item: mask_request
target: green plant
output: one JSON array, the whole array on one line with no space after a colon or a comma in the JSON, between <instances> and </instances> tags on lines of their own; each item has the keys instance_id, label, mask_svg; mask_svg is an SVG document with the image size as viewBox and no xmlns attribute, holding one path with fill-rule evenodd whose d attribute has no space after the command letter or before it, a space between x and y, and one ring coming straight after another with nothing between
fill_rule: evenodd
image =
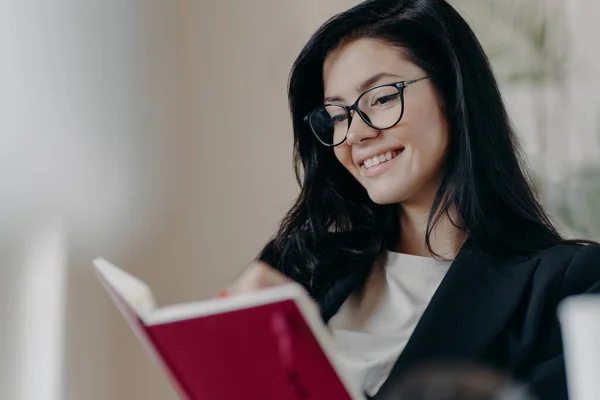
<instances>
[{"instance_id":1,"label":"green plant","mask_svg":"<svg viewBox=\"0 0 600 400\"><path fill-rule=\"evenodd\" d=\"M563 7L558 3L545 0L456 0L453 2L469 16L477 16L471 21L486 50L500 80L509 84L545 84L562 80L566 76L567 64L566 28Z\"/></svg>"},{"instance_id":2,"label":"green plant","mask_svg":"<svg viewBox=\"0 0 600 400\"><path fill-rule=\"evenodd\" d=\"M531 111L534 116L536 141L540 157L534 163L534 181L536 189L551 213L562 227L574 235L600 239L600 164L576 169L565 179L558 182L549 179L545 172L547 163L552 162L555 156L546 151L548 137L554 133L554 118L563 114L563 110L552 110L547 99L552 90L564 93L565 79L567 75L568 38L562 3L542 0L454 0L455 4L468 16L474 17L471 22L486 49L496 74L503 85L525 87L535 95L535 106ZM600 138L600 112L598 133Z\"/></svg>"},{"instance_id":3,"label":"green plant","mask_svg":"<svg viewBox=\"0 0 600 400\"><path fill-rule=\"evenodd\" d=\"M559 223L569 230L572 235L600 240L600 164L585 167L578 170L567 180L556 184L549 190L548 205Z\"/></svg>"},{"instance_id":4,"label":"green plant","mask_svg":"<svg viewBox=\"0 0 600 400\"><path fill-rule=\"evenodd\" d=\"M549 92L560 92L567 73L567 63L566 26L563 7L560 3L542 0L455 0L455 4L468 16L473 16L472 24L488 54L496 74L504 87L526 87L536 98L531 112L535 128L530 134L535 135L538 156L533 160L534 170L544 182L545 171L549 162L547 148L548 139L555 124L553 119L562 114L561 110L553 109L548 100Z\"/></svg>"}]
</instances>

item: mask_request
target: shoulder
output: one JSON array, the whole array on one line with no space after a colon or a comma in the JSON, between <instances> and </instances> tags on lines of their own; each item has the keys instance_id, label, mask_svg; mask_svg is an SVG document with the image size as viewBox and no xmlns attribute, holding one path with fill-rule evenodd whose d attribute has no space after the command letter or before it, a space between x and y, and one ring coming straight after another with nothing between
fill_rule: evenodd
<instances>
[{"instance_id":1,"label":"shoulder","mask_svg":"<svg viewBox=\"0 0 600 400\"><path fill-rule=\"evenodd\" d=\"M580 267L585 266L592 267L596 266L600 267L600 244L565 243L553 246L543 250L533 253L532 257L544 263L550 263L558 265L565 268L573 267Z\"/></svg>"},{"instance_id":2,"label":"shoulder","mask_svg":"<svg viewBox=\"0 0 600 400\"><path fill-rule=\"evenodd\" d=\"M522 379L530 382L532 388L543 398L566 398L566 389L561 325L558 319L558 309L565 298L585 294L600 294L600 244L583 244L565 243L532 253L530 258L522 264L530 265L529 273L533 270L532 279L527 282L527 288L522 305L517 314L516 322L508 328L512 337L521 339L513 341L514 348L508 352L516 361L522 373Z\"/></svg>"},{"instance_id":3,"label":"shoulder","mask_svg":"<svg viewBox=\"0 0 600 400\"><path fill-rule=\"evenodd\" d=\"M531 255L538 263L536 274L538 278L545 279L551 279L559 285L562 296L587 292L600 292L600 244L580 244L571 243L556 245Z\"/></svg>"}]
</instances>

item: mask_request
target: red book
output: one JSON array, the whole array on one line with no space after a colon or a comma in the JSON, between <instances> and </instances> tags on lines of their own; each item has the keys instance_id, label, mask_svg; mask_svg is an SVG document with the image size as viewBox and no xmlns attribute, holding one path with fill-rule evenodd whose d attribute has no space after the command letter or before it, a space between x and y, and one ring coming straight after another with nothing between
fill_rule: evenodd
<instances>
[{"instance_id":1,"label":"red book","mask_svg":"<svg viewBox=\"0 0 600 400\"><path fill-rule=\"evenodd\" d=\"M94 260L98 276L139 339L162 367L181 398L185 400L363 400L364 396L343 373L342 367L336 357L332 341L317 309L301 286L294 283L231 297L210 299L197 302L157 308L151 291L146 284L103 259Z\"/></svg>"}]
</instances>

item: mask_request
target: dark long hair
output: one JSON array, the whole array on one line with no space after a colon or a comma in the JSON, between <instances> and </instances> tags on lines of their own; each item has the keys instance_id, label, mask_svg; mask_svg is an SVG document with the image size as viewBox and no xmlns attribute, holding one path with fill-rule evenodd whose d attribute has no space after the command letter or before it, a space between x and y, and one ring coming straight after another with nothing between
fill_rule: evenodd
<instances>
[{"instance_id":1,"label":"dark long hair","mask_svg":"<svg viewBox=\"0 0 600 400\"><path fill-rule=\"evenodd\" d=\"M462 17L445 0L370 0L362 3L330 19L312 36L295 61L289 81L289 104L293 121L295 172L302 192L284 219L278 232L262 251L259 258L304 285L315 298L327 304L323 296L339 297L329 290L335 282L337 290L352 291L364 280L381 251L398 244L400 224L397 205L378 205L371 201L365 190L337 160L332 149L319 144L302 119L308 112L323 102L322 66L328 53L345 43L361 38L379 39L399 48L414 63L431 75L449 125L450 145L443 179L434 201L428 222L427 245L432 228L451 206L458 212L457 226L467 234L471 245L486 252L531 251L545 248L564 241L534 195L522 164L515 136L490 64L476 36ZM336 311L340 304L331 304L323 312L326 319Z\"/></svg>"}]
</instances>

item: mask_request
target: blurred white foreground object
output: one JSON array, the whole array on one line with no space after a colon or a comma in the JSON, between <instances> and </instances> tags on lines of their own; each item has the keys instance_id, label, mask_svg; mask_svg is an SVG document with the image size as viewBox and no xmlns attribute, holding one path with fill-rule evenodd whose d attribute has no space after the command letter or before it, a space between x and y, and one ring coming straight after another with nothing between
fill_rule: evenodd
<instances>
[{"instance_id":1,"label":"blurred white foreground object","mask_svg":"<svg viewBox=\"0 0 600 400\"><path fill-rule=\"evenodd\" d=\"M582 295L567 298L561 303L558 313L562 330L570 400L598 400L600 396L600 295Z\"/></svg>"},{"instance_id":2,"label":"blurred white foreground object","mask_svg":"<svg viewBox=\"0 0 600 400\"><path fill-rule=\"evenodd\" d=\"M19 286L15 327L17 331L16 376L16 400L63 400L63 394L65 306L66 291L67 255L65 234L60 223L50 223L35 230L26 243L25 256L20 267L18 282Z\"/></svg>"}]
</instances>

